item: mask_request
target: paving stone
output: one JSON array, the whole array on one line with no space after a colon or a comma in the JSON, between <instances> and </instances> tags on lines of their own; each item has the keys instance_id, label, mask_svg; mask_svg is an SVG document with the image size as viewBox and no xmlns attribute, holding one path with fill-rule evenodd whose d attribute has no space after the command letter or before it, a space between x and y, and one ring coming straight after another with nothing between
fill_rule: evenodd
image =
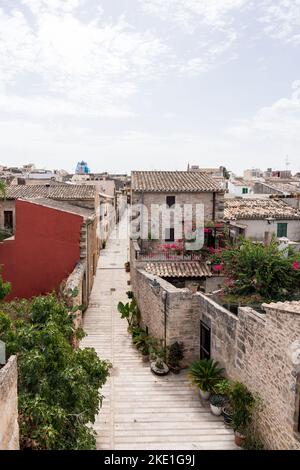
<instances>
[{"instance_id":1,"label":"paving stone","mask_svg":"<svg viewBox=\"0 0 300 470\"><path fill-rule=\"evenodd\" d=\"M82 347L94 347L100 358L110 360L113 365L113 372L102 390L104 396L103 405L94 425L97 435L97 449L102 450L136 450L140 449L151 450L155 449L159 450L236 449L232 431L225 427L222 419L211 415L207 406L203 406L196 391L191 388L185 370L178 375L171 374L165 377L159 378L151 373L148 364L143 363L140 354L133 346L127 330L127 322L121 319L116 307L119 301L127 302L126 291L130 289L127 283L129 276L124 269L124 264L127 260L129 240L116 240L111 237L107 242L105 250L101 251L98 267L89 307L84 316L84 326L87 336L82 342Z\"/></svg>"}]
</instances>

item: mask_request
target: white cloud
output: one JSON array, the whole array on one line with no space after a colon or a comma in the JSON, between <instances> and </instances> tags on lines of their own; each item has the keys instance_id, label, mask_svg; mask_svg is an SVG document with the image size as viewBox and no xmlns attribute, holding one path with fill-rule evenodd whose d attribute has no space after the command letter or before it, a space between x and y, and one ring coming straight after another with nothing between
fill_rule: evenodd
<instances>
[{"instance_id":1,"label":"white cloud","mask_svg":"<svg viewBox=\"0 0 300 470\"><path fill-rule=\"evenodd\" d=\"M188 29L191 33L201 23L207 24L216 28L222 29L232 22L231 14L236 10L240 8L250 0L164 0L140 0L143 7L146 12L156 15L165 21L170 21L183 28Z\"/></svg>"},{"instance_id":2,"label":"white cloud","mask_svg":"<svg viewBox=\"0 0 300 470\"><path fill-rule=\"evenodd\" d=\"M82 0L21 0L22 3L27 6L31 9L33 13L38 14L48 12L68 12L66 13L72 12L78 9L83 2Z\"/></svg>"},{"instance_id":3,"label":"white cloud","mask_svg":"<svg viewBox=\"0 0 300 470\"><path fill-rule=\"evenodd\" d=\"M230 32L225 39L219 42L209 41L198 47L202 54L187 60L183 61L179 69L181 73L186 73L189 75L197 75L207 71L218 66L223 63L226 63L237 58L237 55L231 49L236 40L236 35L234 32Z\"/></svg>"},{"instance_id":4,"label":"white cloud","mask_svg":"<svg viewBox=\"0 0 300 470\"><path fill-rule=\"evenodd\" d=\"M159 18L169 24L170 23L179 28L178 34L190 34L192 37L195 32L199 32L199 38L192 42L194 46L184 59L178 60L178 68L180 72L192 75L196 75L200 74L236 58L237 55L234 49L238 35L238 25L235 24L235 15L241 11L241 9L251 3L250 0L143 0L139 0L144 11Z\"/></svg>"},{"instance_id":5,"label":"white cloud","mask_svg":"<svg viewBox=\"0 0 300 470\"><path fill-rule=\"evenodd\" d=\"M263 0L262 7L263 12L259 20L265 25L264 29L266 34L275 39L278 39L288 43L300 44L300 0Z\"/></svg>"},{"instance_id":6,"label":"white cloud","mask_svg":"<svg viewBox=\"0 0 300 470\"><path fill-rule=\"evenodd\" d=\"M267 139L284 142L288 141L300 143L300 80L295 80L292 85L292 92L290 98L282 98L273 103L272 105L261 109L250 119L243 122L236 126L229 129L228 132L232 135L238 137L264 136Z\"/></svg>"},{"instance_id":7,"label":"white cloud","mask_svg":"<svg viewBox=\"0 0 300 470\"><path fill-rule=\"evenodd\" d=\"M65 99L57 99L47 96L39 97L41 96L25 97L8 94L0 93L0 112L5 113L27 117L28 116L35 119L43 118L64 117L87 118L99 118L103 117L120 118L129 118L137 115L124 105L122 108L118 107L104 101L103 99L103 106L98 109L84 106Z\"/></svg>"},{"instance_id":8,"label":"white cloud","mask_svg":"<svg viewBox=\"0 0 300 470\"><path fill-rule=\"evenodd\" d=\"M80 109L86 109L85 115L126 117L133 114L128 108L127 100L136 93L143 82L159 77L162 70L159 60L168 50L153 34L147 31L138 32L121 17L114 22L104 22L100 13L93 21L86 23L73 14L82 5L86 4L86 0L22 0L22 4L30 7L34 17L34 21L19 9L15 9L10 13L0 9L0 77L2 94L7 88L7 100L12 96L12 104L5 109L25 109L23 97L17 105L19 86L26 75L29 85L28 95L33 95L33 110L29 110L32 115L37 113L39 104L41 104L41 114L45 114L47 105L42 96L48 96L50 114L57 108L59 114L68 114L73 111L76 116Z\"/></svg>"}]
</instances>

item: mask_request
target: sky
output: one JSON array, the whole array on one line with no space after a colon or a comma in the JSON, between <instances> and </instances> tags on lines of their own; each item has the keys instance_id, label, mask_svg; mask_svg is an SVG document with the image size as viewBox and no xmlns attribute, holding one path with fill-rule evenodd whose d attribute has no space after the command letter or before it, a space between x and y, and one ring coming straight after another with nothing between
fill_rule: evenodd
<instances>
[{"instance_id":1,"label":"sky","mask_svg":"<svg viewBox=\"0 0 300 470\"><path fill-rule=\"evenodd\" d=\"M75 170L77 160L86 160L92 171L126 172L145 169L185 170L188 163L208 167L223 165L237 173L246 168L266 168L300 170L300 0L0 0L0 164L17 165L33 162L40 168Z\"/></svg>"}]
</instances>

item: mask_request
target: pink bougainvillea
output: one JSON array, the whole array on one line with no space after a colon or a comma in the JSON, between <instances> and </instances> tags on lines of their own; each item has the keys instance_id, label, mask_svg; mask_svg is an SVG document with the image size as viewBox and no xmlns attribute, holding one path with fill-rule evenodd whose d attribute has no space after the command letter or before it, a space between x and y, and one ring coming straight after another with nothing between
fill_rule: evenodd
<instances>
[{"instance_id":1,"label":"pink bougainvillea","mask_svg":"<svg viewBox=\"0 0 300 470\"><path fill-rule=\"evenodd\" d=\"M300 263L297 261L295 261L292 266L292 269L295 270L299 270L300 268Z\"/></svg>"},{"instance_id":2,"label":"pink bougainvillea","mask_svg":"<svg viewBox=\"0 0 300 470\"><path fill-rule=\"evenodd\" d=\"M213 266L213 270L217 272L218 272L222 271L223 267L223 265L221 264L217 264Z\"/></svg>"}]
</instances>

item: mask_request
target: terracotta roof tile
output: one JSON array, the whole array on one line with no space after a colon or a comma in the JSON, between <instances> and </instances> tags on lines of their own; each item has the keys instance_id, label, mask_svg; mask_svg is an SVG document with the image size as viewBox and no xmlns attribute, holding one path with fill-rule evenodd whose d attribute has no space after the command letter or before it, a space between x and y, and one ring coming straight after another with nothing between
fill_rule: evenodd
<instances>
[{"instance_id":1,"label":"terracotta roof tile","mask_svg":"<svg viewBox=\"0 0 300 470\"><path fill-rule=\"evenodd\" d=\"M136 192L213 192L224 192L219 183L207 174L197 171L134 171L132 174L132 190Z\"/></svg>"},{"instance_id":2,"label":"terracotta roof tile","mask_svg":"<svg viewBox=\"0 0 300 470\"><path fill-rule=\"evenodd\" d=\"M60 184L62 185L23 185L9 186L6 188L5 195L6 199L17 199L21 198L23 199L44 198L68 200L81 199L94 199L95 195L95 186ZM3 199L3 195L1 195L0 199Z\"/></svg>"},{"instance_id":3,"label":"terracotta roof tile","mask_svg":"<svg viewBox=\"0 0 300 470\"><path fill-rule=\"evenodd\" d=\"M277 199L229 199L225 200L224 209L224 220L237 220L260 219L265 219L269 217L277 219L300 219L300 212L287 204L283 200Z\"/></svg>"},{"instance_id":4,"label":"terracotta roof tile","mask_svg":"<svg viewBox=\"0 0 300 470\"><path fill-rule=\"evenodd\" d=\"M147 264L145 270L150 273L157 276L162 277L187 278L185 277L211 277L211 272L210 267L203 263L195 261L186 261L182 262L155 262Z\"/></svg>"},{"instance_id":5,"label":"terracotta roof tile","mask_svg":"<svg viewBox=\"0 0 300 470\"><path fill-rule=\"evenodd\" d=\"M270 187L268 188L273 189L277 191L281 191L282 193L293 194L300 193L300 186L298 181L297 184L288 183L276 182L270 181L266 181L268 182L263 183L264 185Z\"/></svg>"}]
</instances>

